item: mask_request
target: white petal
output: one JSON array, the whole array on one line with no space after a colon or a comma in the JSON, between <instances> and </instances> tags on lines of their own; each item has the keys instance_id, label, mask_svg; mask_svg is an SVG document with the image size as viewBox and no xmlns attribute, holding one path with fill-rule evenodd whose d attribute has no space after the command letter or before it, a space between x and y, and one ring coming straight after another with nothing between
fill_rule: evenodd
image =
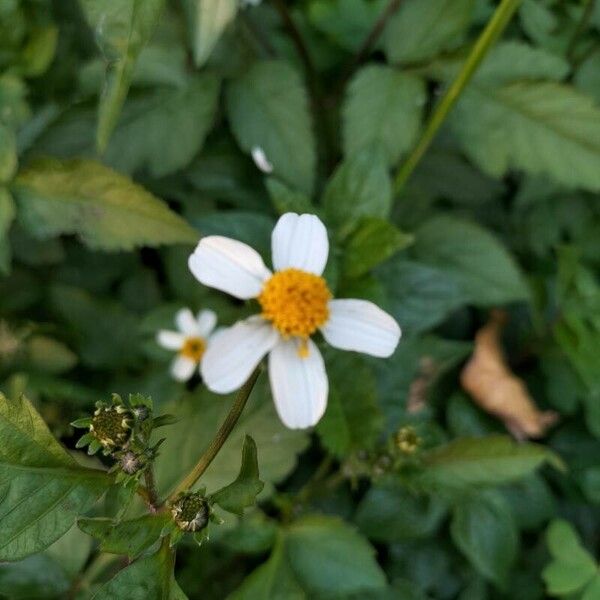
<instances>
[{"instance_id":1,"label":"white petal","mask_svg":"<svg viewBox=\"0 0 600 600\"><path fill-rule=\"evenodd\" d=\"M185 341L186 337L183 333L179 332L172 331L166 330L160 330L157 334L156 339L157 343L161 346L166 349L173 350L179 350L183 345Z\"/></svg>"},{"instance_id":2,"label":"white petal","mask_svg":"<svg viewBox=\"0 0 600 600\"><path fill-rule=\"evenodd\" d=\"M175 319L176 324L179 330L187 336L195 336L199 335L198 324L192 312L189 308L183 308L177 312Z\"/></svg>"},{"instance_id":3,"label":"white petal","mask_svg":"<svg viewBox=\"0 0 600 600\"><path fill-rule=\"evenodd\" d=\"M201 363L201 373L205 383L210 390L217 393L229 393L239 388L248 378L265 354L270 351L279 339L279 334L271 325L259 317L252 317L218 333L212 338L206 350Z\"/></svg>"},{"instance_id":4,"label":"white petal","mask_svg":"<svg viewBox=\"0 0 600 600\"><path fill-rule=\"evenodd\" d=\"M217 316L215 312L211 310L201 310L198 314L197 319L197 323L198 333L201 337L206 338L211 334L215 327L217 322Z\"/></svg>"},{"instance_id":5,"label":"white petal","mask_svg":"<svg viewBox=\"0 0 600 600\"><path fill-rule=\"evenodd\" d=\"M172 362L170 370L172 377L178 381L186 381L191 378L196 368L197 363L189 357L178 355Z\"/></svg>"},{"instance_id":6,"label":"white petal","mask_svg":"<svg viewBox=\"0 0 600 600\"><path fill-rule=\"evenodd\" d=\"M295 340L286 340L276 345L271 352L269 358L269 376L274 400L277 411L283 423L290 429L303 429L315 425L324 414L327 402L328 390L328 382L323 360L320 352L312 340L308 340L308 354L302 358L299 353L299 342Z\"/></svg>"},{"instance_id":7,"label":"white petal","mask_svg":"<svg viewBox=\"0 0 600 600\"><path fill-rule=\"evenodd\" d=\"M240 299L248 299L258 296L262 288L264 280L268 278L271 274L264 264L259 254L249 246L236 240L220 236L208 236L202 238L188 262L191 272L203 284L228 293Z\"/></svg>"},{"instance_id":8,"label":"white petal","mask_svg":"<svg viewBox=\"0 0 600 600\"><path fill-rule=\"evenodd\" d=\"M379 357L388 357L394 352L401 336L401 330L394 318L371 302L363 300L347 299L330 300L329 306L330 318L321 330L328 343L337 348L345 350L351 350Z\"/></svg>"},{"instance_id":9,"label":"white petal","mask_svg":"<svg viewBox=\"0 0 600 600\"><path fill-rule=\"evenodd\" d=\"M327 230L319 218L314 215L306 214L286 213L280 217L272 233L272 257L274 269L279 270L293 267L316 274L321 275L327 263L329 248Z\"/></svg>"},{"instance_id":10,"label":"white petal","mask_svg":"<svg viewBox=\"0 0 600 600\"><path fill-rule=\"evenodd\" d=\"M273 166L267 158L265 152L261 147L256 146L252 148L251 154L254 161L256 165L262 172L267 173L271 173L273 170Z\"/></svg>"}]
</instances>

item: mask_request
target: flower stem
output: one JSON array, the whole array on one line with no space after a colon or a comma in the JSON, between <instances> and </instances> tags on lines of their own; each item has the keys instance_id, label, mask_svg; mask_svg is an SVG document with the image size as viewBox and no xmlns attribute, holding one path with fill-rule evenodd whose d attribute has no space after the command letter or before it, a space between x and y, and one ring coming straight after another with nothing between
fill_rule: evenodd
<instances>
[{"instance_id":1,"label":"flower stem","mask_svg":"<svg viewBox=\"0 0 600 600\"><path fill-rule=\"evenodd\" d=\"M401 165L396 174L394 182L394 191L397 193L401 192L409 178L434 139L438 131L474 74L483 59L509 23L521 0L502 0L496 9L492 17L475 43L463 66L431 116L419 141L405 162Z\"/></svg>"},{"instance_id":2,"label":"flower stem","mask_svg":"<svg viewBox=\"0 0 600 600\"><path fill-rule=\"evenodd\" d=\"M196 464L178 485L168 498L167 502L171 502L182 492L189 490L204 473L218 453L231 433L241 414L256 382L260 373L260 365L253 372L248 379L240 389L226 418L211 443L201 456Z\"/></svg>"},{"instance_id":3,"label":"flower stem","mask_svg":"<svg viewBox=\"0 0 600 600\"><path fill-rule=\"evenodd\" d=\"M147 491L148 497L147 501L148 507L152 513L157 512L159 501L157 488L152 464L150 464L144 472L144 476L145 486Z\"/></svg>"}]
</instances>

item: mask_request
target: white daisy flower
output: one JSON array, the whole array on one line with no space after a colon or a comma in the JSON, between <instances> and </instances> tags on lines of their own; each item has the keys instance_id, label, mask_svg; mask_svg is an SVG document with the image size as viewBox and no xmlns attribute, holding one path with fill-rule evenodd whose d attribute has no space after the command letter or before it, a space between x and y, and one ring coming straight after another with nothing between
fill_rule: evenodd
<instances>
[{"instance_id":1,"label":"white daisy flower","mask_svg":"<svg viewBox=\"0 0 600 600\"><path fill-rule=\"evenodd\" d=\"M203 310L195 317L190 309L184 308L177 312L175 320L178 331L162 330L157 333L156 340L158 344L164 348L179 352L171 364L170 372L173 378L179 381L186 381L190 379L203 360L210 336L216 326L217 318L215 313L210 310Z\"/></svg>"},{"instance_id":2,"label":"white daisy flower","mask_svg":"<svg viewBox=\"0 0 600 600\"><path fill-rule=\"evenodd\" d=\"M268 269L257 252L244 243L222 236L209 236L202 239L188 261L190 269L199 282L245 300L256 298L262 310L260 314L242 321L223 331L211 341L201 364L202 377L210 390L219 393L229 393L242 386L265 355L269 352L269 378L277 411L284 424L291 429L307 428L317 423L325 411L328 393L328 382L322 355L310 336L320 330L328 344L340 349L356 351L379 357L388 357L394 352L401 335L400 327L392 317L370 301L351 299L334 299L322 275L328 258L329 245L326 228L316 215L287 213L280 218L272 234L272 257L275 274Z\"/></svg>"},{"instance_id":3,"label":"white daisy flower","mask_svg":"<svg viewBox=\"0 0 600 600\"><path fill-rule=\"evenodd\" d=\"M256 166L264 173L268 174L273 171L273 167L272 163L268 160L264 151L261 147L256 146L251 149L251 155Z\"/></svg>"}]
</instances>

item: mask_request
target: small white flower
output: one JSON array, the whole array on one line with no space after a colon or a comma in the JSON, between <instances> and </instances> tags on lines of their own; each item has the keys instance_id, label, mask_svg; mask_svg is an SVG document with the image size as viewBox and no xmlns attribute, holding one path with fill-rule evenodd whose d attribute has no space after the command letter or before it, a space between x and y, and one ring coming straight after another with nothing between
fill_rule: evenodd
<instances>
[{"instance_id":1,"label":"small white flower","mask_svg":"<svg viewBox=\"0 0 600 600\"><path fill-rule=\"evenodd\" d=\"M201 310L195 318L190 309L184 308L177 312L175 320L178 331L163 330L159 331L156 337L157 343L164 348L179 352L171 365L170 371L173 378L179 381L186 381L190 379L203 360L209 342L209 338L215 327L217 319L216 314L210 310Z\"/></svg>"},{"instance_id":2,"label":"small white flower","mask_svg":"<svg viewBox=\"0 0 600 600\"><path fill-rule=\"evenodd\" d=\"M264 151L261 147L256 146L252 148L251 154L254 161L257 167L263 172L268 174L273 171L273 165L268 160Z\"/></svg>"},{"instance_id":3,"label":"small white flower","mask_svg":"<svg viewBox=\"0 0 600 600\"><path fill-rule=\"evenodd\" d=\"M265 355L269 352L269 376L275 404L280 418L287 427L297 429L309 427L317 423L325 411L328 393L328 381L321 353L310 337L319 330L329 344L340 349L357 351L380 357L388 357L394 352L401 335L400 328L392 317L369 301L349 299L333 299L322 274L327 261L329 248L327 232L322 222L314 215L287 213L280 218L272 234L272 255L274 275L265 265L257 252L244 243L222 236L209 236L202 239L189 260L189 267L196 278L202 283L242 299L257 298L262 310L261 314L239 322L214 337L202 361L201 371L205 384L216 393L229 393L240 387Z\"/></svg>"}]
</instances>

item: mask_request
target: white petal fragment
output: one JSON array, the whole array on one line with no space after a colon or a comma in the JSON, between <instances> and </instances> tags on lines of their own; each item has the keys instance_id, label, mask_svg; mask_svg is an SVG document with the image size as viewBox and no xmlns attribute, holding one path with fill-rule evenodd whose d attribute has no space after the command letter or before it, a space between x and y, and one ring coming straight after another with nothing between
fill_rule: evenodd
<instances>
[{"instance_id":1,"label":"white petal fragment","mask_svg":"<svg viewBox=\"0 0 600 600\"><path fill-rule=\"evenodd\" d=\"M179 355L172 361L170 372L174 379L178 381L186 381L191 378L196 368L197 364L195 361L188 357Z\"/></svg>"},{"instance_id":2,"label":"white petal fragment","mask_svg":"<svg viewBox=\"0 0 600 600\"><path fill-rule=\"evenodd\" d=\"M273 171L273 166L269 160L268 160L264 151L261 147L256 146L252 148L251 154L255 164L261 171L268 174Z\"/></svg>"},{"instance_id":3,"label":"white petal fragment","mask_svg":"<svg viewBox=\"0 0 600 600\"><path fill-rule=\"evenodd\" d=\"M321 275L327 263L329 248L327 230L319 218L314 215L306 214L286 213L280 217L272 233L272 257L275 270L280 270L288 268L297 268L317 275Z\"/></svg>"},{"instance_id":4,"label":"white petal fragment","mask_svg":"<svg viewBox=\"0 0 600 600\"><path fill-rule=\"evenodd\" d=\"M319 350L312 340L308 340L308 354L302 358L299 353L299 342L296 340L280 341L271 352L269 358L269 375L275 406L282 422L290 429L302 429L310 427L316 424L324 414L327 402L328 390L328 382L323 359Z\"/></svg>"},{"instance_id":5,"label":"white petal fragment","mask_svg":"<svg viewBox=\"0 0 600 600\"><path fill-rule=\"evenodd\" d=\"M203 338L207 338L213 331L216 325L217 321L217 316L215 312L211 310L201 310L197 316L197 321L198 335Z\"/></svg>"},{"instance_id":6,"label":"white petal fragment","mask_svg":"<svg viewBox=\"0 0 600 600\"><path fill-rule=\"evenodd\" d=\"M176 324L178 329L187 336L199 336L198 324L192 312L189 308L183 308L177 312L175 319Z\"/></svg>"},{"instance_id":7,"label":"white petal fragment","mask_svg":"<svg viewBox=\"0 0 600 600\"><path fill-rule=\"evenodd\" d=\"M272 326L259 317L252 317L214 335L205 352L201 366L201 373L205 383L211 391L224 394L229 393L241 387L266 353L270 351L279 339L279 334Z\"/></svg>"},{"instance_id":8,"label":"white petal fragment","mask_svg":"<svg viewBox=\"0 0 600 600\"><path fill-rule=\"evenodd\" d=\"M157 334L156 339L157 343L164 348L170 350L179 350L183 345L185 341L186 337L183 333L179 332L172 331L166 330L160 330Z\"/></svg>"},{"instance_id":9,"label":"white petal fragment","mask_svg":"<svg viewBox=\"0 0 600 600\"><path fill-rule=\"evenodd\" d=\"M401 336L401 330L394 318L371 302L363 300L347 299L330 300L329 306L330 316L328 321L321 329L326 341L334 347L344 350L351 350L379 357L388 357L394 352Z\"/></svg>"},{"instance_id":10,"label":"white petal fragment","mask_svg":"<svg viewBox=\"0 0 600 600\"><path fill-rule=\"evenodd\" d=\"M261 290L263 283L271 274L258 253L248 245L233 239L220 236L207 236L201 240L188 261L189 267L192 273L201 283L232 295L240 299L248 299L258 296Z\"/></svg>"}]
</instances>

